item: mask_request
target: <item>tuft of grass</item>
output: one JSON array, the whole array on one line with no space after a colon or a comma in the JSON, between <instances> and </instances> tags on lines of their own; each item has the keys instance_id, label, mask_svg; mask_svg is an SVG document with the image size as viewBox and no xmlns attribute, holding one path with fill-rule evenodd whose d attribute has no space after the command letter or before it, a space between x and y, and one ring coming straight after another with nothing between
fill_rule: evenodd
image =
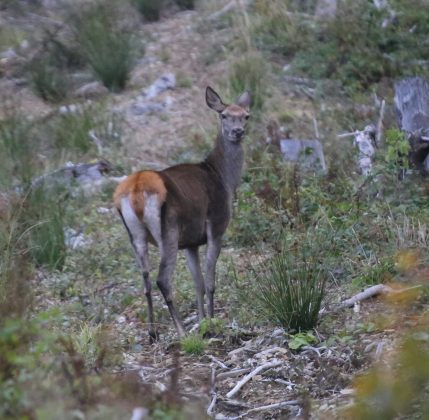
<instances>
[{"instance_id":1,"label":"tuft of grass","mask_svg":"<svg viewBox=\"0 0 429 420\"><path fill-rule=\"evenodd\" d=\"M43 99L43 100L51 102L59 102L65 99L67 96L69 82L64 70L55 66L48 55L41 55L32 60L27 67L30 79L30 82L35 93Z\"/></svg>"},{"instance_id":2,"label":"tuft of grass","mask_svg":"<svg viewBox=\"0 0 429 420\"><path fill-rule=\"evenodd\" d=\"M259 292L257 296L262 308L268 319L289 330L296 331L306 331L316 327L320 308L325 295L325 287L328 277L326 268L323 261L323 257L319 253L323 246L329 246L327 242L317 246L313 242L316 238L308 236L308 241L304 241L294 249L284 246L279 254L264 264L258 280Z\"/></svg>"},{"instance_id":3,"label":"tuft of grass","mask_svg":"<svg viewBox=\"0 0 429 420\"><path fill-rule=\"evenodd\" d=\"M267 93L267 82L268 64L260 54L256 52L249 52L237 59L232 63L229 74L229 85L231 94L236 96L240 95L243 91L247 90L251 93L252 101L252 110L259 111L261 110L264 104Z\"/></svg>"},{"instance_id":4,"label":"tuft of grass","mask_svg":"<svg viewBox=\"0 0 429 420\"><path fill-rule=\"evenodd\" d=\"M0 122L0 184L4 186L9 187L17 183L22 185L29 184L34 173L34 152L36 147L34 139L32 135L32 126L27 118L17 111L17 107L11 106L6 106L6 115Z\"/></svg>"},{"instance_id":5,"label":"tuft of grass","mask_svg":"<svg viewBox=\"0 0 429 420\"><path fill-rule=\"evenodd\" d=\"M42 187L31 190L27 198L23 215L24 219L23 221L27 227L29 251L36 265L43 266L52 270L61 269L65 262L66 256L66 251L64 229L64 211L57 195L53 192L48 193Z\"/></svg>"},{"instance_id":6,"label":"tuft of grass","mask_svg":"<svg viewBox=\"0 0 429 420\"><path fill-rule=\"evenodd\" d=\"M161 14L164 4L164 0L133 0L133 3L137 9L143 16L146 20L150 22L154 22L160 20Z\"/></svg>"},{"instance_id":7,"label":"tuft of grass","mask_svg":"<svg viewBox=\"0 0 429 420\"><path fill-rule=\"evenodd\" d=\"M192 334L187 336L181 340L181 347L185 353L192 355L199 355L203 354L206 347L206 344L203 338L198 334Z\"/></svg>"},{"instance_id":8,"label":"tuft of grass","mask_svg":"<svg viewBox=\"0 0 429 420\"><path fill-rule=\"evenodd\" d=\"M130 74L133 64L134 47L131 33L120 26L115 18L117 14L114 5L106 1L98 1L89 5L81 12L74 16L73 23L75 35L85 60L96 77L110 90L114 92L120 91L124 89Z\"/></svg>"}]
</instances>

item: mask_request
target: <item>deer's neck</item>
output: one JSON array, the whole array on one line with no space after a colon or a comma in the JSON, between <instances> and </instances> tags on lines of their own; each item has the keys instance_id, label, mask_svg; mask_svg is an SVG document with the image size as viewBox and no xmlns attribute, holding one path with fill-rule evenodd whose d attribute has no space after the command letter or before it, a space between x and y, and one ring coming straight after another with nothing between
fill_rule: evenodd
<instances>
[{"instance_id":1,"label":"deer's neck","mask_svg":"<svg viewBox=\"0 0 429 420\"><path fill-rule=\"evenodd\" d=\"M244 154L242 146L240 142L235 143L223 138L222 134L218 134L217 140L214 148L207 158L206 163L210 165L214 169L221 179L223 184L229 193L233 194L239 185L241 176L244 158Z\"/></svg>"}]
</instances>

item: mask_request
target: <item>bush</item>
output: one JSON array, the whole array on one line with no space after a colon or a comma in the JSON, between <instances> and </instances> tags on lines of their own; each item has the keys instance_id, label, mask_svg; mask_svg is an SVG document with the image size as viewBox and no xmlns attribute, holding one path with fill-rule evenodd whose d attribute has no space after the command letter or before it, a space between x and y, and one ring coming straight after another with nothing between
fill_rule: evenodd
<instances>
[{"instance_id":1,"label":"bush","mask_svg":"<svg viewBox=\"0 0 429 420\"><path fill-rule=\"evenodd\" d=\"M80 13L73 16L73 23L76 39L82 51L83 57L97 78L110 90L115 92L124 89L133 65L133 42L131 33L124 29L119 27L118 23L115 19L117 13L114 7L107 2L96 2L91 4Z\"/></svg>"},{"instance_id":2,"label":"bush","mask_svg":"<svg viewBox=\"0 0 429 420\"><path fill-rule=\"evenodd\" d=\"M164 2L163 0L134 0L133 2L135 6L138 10L144 17L148 21L153 22L159 20L161 16L161 12L163 8Z\"/></svg>"},{"instance_id":3,"label":"bush","mask_svg":"<svg viewBox=\"0 0 429 420\"><path fill-rule=\"evenodd\" d=\"M264 264L258 282L260 292L257 296L266 315L270 320L290 330L297 331L305 331L315 327L318 320L318 316L322 301L325 295L325 285L328 277L326 267L320 252L326 244L330 248L329 242L321 243L319 247L312 243L315 239L312 235L308 235L307 240L299 244L296 249L285 246L279 254Z\"/></svg>"}]
</instances>

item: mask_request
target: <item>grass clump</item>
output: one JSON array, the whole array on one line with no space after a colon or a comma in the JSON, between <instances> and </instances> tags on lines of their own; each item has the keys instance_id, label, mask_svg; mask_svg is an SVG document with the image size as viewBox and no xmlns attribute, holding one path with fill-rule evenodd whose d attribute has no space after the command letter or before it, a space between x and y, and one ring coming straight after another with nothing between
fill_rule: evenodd
<instances>
[{"instance_id":1,"label":"grass clump","mask_svg":"<svg viewBox=\"0 0 429 420\"><path fill-rule=\"evenodd\" d=\"M237 96L247 90L251 93L252 101L251 109L256 111L260 111L264 104L267 93L267 86L266 82L268 69L268 66L266 62L260 54L255 52L249 52L236 60L232 63L229 74L229 85L232 96Z\"/></svg>"},{"instance_id":2,"label":"grass clump","mask_svg":"<svg viewBox=\"0 0 429 420\"><path fill-rule=\"evenodd\" d=\"M185 353L192 355L201 355L203 354L206 347L206 344L204 340L200 334L190 334L181 340L181 347Z\"/></svg>"},{"instance_id":3,"label":"grass clump","mask_svg":"<svg viewBox=\"0 0 429 420\"><path fill-rule=\"evenodd\" d=\"M34 92L44 100L51 102L59 102L63 100L67 97L69 81L63 68L57 66L48 54L44 54L33 59L28 66L27 70L29 74L31 84Z\"/></svg>"},{"instance_id":4,"label":"grass clump","mask_svg":"<svg viewBox=\"0 0 429 420\"><path fill-rule=\"evenodd\" d=\"M319 253L323 245L317 246L313 243L314 237L308 236L307 241L299 245L294 249L285 245L279 254L264 264L259 280L259 290L258 299L265 314L270 320L289 330L296 331L306 331L316 327L318 316L322 301L325 296L325 287L328 277L326 268Z\"/></svg>"},{"instance_id":5,"label":"grass clump","mask_svg":"<svg viewBox=\"0 0 429 420\"><path fill-rule=\"evenodd\" d=\"M21 184L21 186L29 183L34 173L34 161L35 141L32 135L32 125L14 106L6 107L6 115L0 122L0 170L1 178L0 182L3 186L10 187L15 184Z\"/></svg>"},{"instance_id":6,"label":"grass clump","mask_svg":"<svg viewBox=\"0 0 429 420\"><path fill-rule=\"evenodd\" d=\"M79 13L73 16L73 26L77 42L82 52L84 59L96 77L110 90L114 92L123 90L129 77L133 64L134 47L131 33L125 29L120 27L116 19L117 13L113 3L99 1L90 4Z\"/></svg>"},{"instance_id":7,"label":"grass clump","mask_svg":"<svg viewBox=\"0 0 429 420\"><path fill-rule=\"evenodd\" d=\"M28 196L23 213L24 219L23 221L27 227L29 250L31 256L36 265L43 266L52 270L61 269L65 262L66 256L66 251L64 229L64 211L61 205L56 194L47 192L43 188L39 187L31 191Z\"/></svg>"}]
</instances>

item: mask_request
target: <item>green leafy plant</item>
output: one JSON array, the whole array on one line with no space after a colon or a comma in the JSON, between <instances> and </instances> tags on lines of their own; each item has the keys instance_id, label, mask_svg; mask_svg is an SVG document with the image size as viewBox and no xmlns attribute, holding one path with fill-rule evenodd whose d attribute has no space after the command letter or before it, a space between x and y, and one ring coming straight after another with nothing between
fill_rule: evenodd
<instances>
[{"instance_id":1,"label":"green leafy plant","mask_svg":"<svg viewBox=\"0 0 429 420\"><path fill-rule=\"evenodd\" d=\"M204 318L200 323L200 332L203 337L208 334L212 334L217 335L221 334L224 330L224 323L222 319L216 318Z\"/></svg>"},{"instance_id":2,"label":"green leafy plant","mask_svg":"<svg viewBox=\"0 0 429 420\"><path fill-rule=\"evenodd\" d=\"M303 347L306 346L313 344L317 342L316 337L309 331L305 331L307 332L303 332L292 335L288 343L289 348L293 350L298 350Z\"/></svg>"},{"instance_id":3,"label":"green leafy plant","mask_svg":"<svg viewBox=\"0 0 429 420\"><path fill-rule=\"evenodd\" d=\"M407 156L410 150L410 144L406 137L405 133L397 129L388 129L385 135L386 149L385 160L388 166L392 168L397 170L401 168L403 169L407 169L409 165Z\"/></svg>"}]
</instances>

